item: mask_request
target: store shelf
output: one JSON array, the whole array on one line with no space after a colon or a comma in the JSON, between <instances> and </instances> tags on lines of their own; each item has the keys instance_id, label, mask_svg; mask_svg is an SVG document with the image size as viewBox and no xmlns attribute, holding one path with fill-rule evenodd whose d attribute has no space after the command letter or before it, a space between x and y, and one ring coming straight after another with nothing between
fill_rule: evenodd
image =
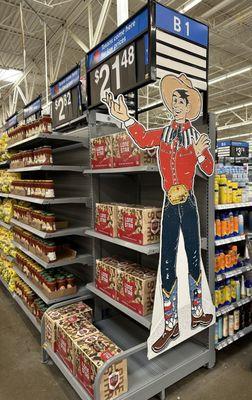
<instances>
[{"instance_id":1,"label":"store shelf","mask_svg":"<svg viewBox=\"0 0 252 400\"><path fill-rule=\"evenodd\" d=\"M251 325L247 327L241 330L240 330L232 336L230 336L226 338L217 344L215 346L216 350L220 350L224 348L237 340L252 332L252 325Z\"/></svg>"},{"instance_id":2,"label":"store shelf","mask_svg":"<svg viewBox=\"0 0 252 400\"><path fill-rule=\"evenodd\" d=\"M1 226L9 230L11 229L11 225L1 220L0 221L0 226Z\"/></svg>"},{"instance_id":3,"label":"store shelf","mask_svg":"<svg viewBox=\"0 0 252 400\"><path fill-rule=\"evenodd\" d=\"M20 307L29 319L39 332L41 332L41 325L37 320L35 316L34 316L23 302L21 298L15 293L14 292L13 297L16 302Z\"/></svg>"},{"instance_id":4,"label":"store shelf","mask_svg":"<svg viewBox=\"0 0 252 400\"><path fill-rule=\"evenodd\" d=\"M113 243L124 247L132 249L140 253L142 253L148 255L154 254L158 254L160 250L160 244L159 242L154 244L146 245L140 245L136 244L117 238L113 238L111 237L97 232L93 229L89 229L85 230L85 235L99 239ZM207 239L205 238L201 238L201 245L202 249L206 249L207 247Z\"/></svg>"},{"instance_id":5,"label":"store shelf","mask_svg":"<svg viewBox=\"0 0 252 400\"><path fill-rule=\"evenodd\" d=\"M145 327L149 329L150 329L151 326L152 314L149 315L144 317L138 314L127 307L121 304L110 297L98 289L96 288L95 283L90 283L86 285L88 286L87 287L92 293L101 298L111 305L130 317Z\"/></svg>"},{"instance_id":6,"label":"store shelf","mask_svg":"<svg viewBox=\"0 0 252 400\"><path fill-rule=\"evenodd\" d=\"M227 244L236 242L241 241L246 239L245 235L237 235L239 236L229 237L231 238L221 239L215 240L215 245L218 246Z\"/></svg>"},{"instance_id":7,"label":"store shelf","mask_svg":"<svg viewBox=\"0 0 252 400\"><path fill-rule=\"evenodd\" d=\"M99 233L92 229L89 229L85 231L85 235L96 238L116 244L124 247L129 248L141 253L149 255L159 253L159 248L160 244L159 243L148 245L142 246L144 245L139 245L132 243L126 241L118 238L113 238Z\"/></svg>"},{"instance_id":8,"label":"store shelf","mask_svg":"<svg viewBox=\"0 0 252 400\"><path fill-rule=\"evenodd\" d=\"M207 364L209 359L209 350L199 342L194 342L192 339L182 343L168 351L151 360L147 360L146 351L146 335L135 322L129 320L128 318L121 317L105 319L95 325L124 351L121 354L122 358L127 358L128 366L128 379L129 385L128 392L118 397L118 400L140 400L152 398L166 388L202 366ZM60 370L82 400L91 400L91 398L70 372L58 356L53 352L49 346L44 346L45 351ZM95 398L99 400L99 389L97 375L95 381Z\"/></svg>"},{"instance_id":9,"label":"store shelf","mask_svg":"<svg viewBox=\"0 0 252 400\"><path fill-rule=\"evenodd\" d=\"M110 174L121 173L129 173L148 172L153 172L158 171L158 166L156 165L147 165L143 166L138 166L130 167L116 168L96 169L86 169L84 170L84 174L105 174L112 173Z\"/></svg>"},{"instance_id":10,"label":"store shelf","mask_svg":"<svg viewBox=\"0 0 252 400\"><path fill-rule=\"evenodd\" d=\"M6 290L12 295L12 294L9 289L7 282L0 276L0 281Z\"/></svg>"},{"instance_id":11,"label":"store shelf","mask_svg":"<svg viewBox=\"0 0 252 400\"><path fill-rule=\"evenodd\" d=\"M79 287L79 288L75 294L66 296L59 297L55 299L49 299L46 295L44 291L43 291L27 277L27 275L23 273L20 269L15 266L13 268L14 270L17 274L34 292L48 305L54 304L63 301L76 298L85 294L87 291L86 287L84 286Z\"/></svg>"},{"instance_id":12,"label":"store shelf","mask_svg":"<svg viewBox=\"0 0 252 400\"><path fill-rule=\"evenodd\" d=\"M218 210L222 210L231 209L247 207L252 207L252 202L245 202L243 203L236 203L219 205L215 205L215 209Z\"/></svg>"},{"instance_id":13,"label":"store shelf","mask_svg":"<svg viewBox=\"0 0 252 400\"><path fill-rule=\"evenodd\" d=\"M0 254L4 256L9 262L13 262L14 260L15 259L11 256L6 254L4 251L0 249Z\"/></svg>"},{"instance_id":14,"label":"store shelf","mask_svg":"<svg viewBox=\"0 0 252 400\"><path fill-rule=\"evenodd\" d=\"M88 228L86 227L71 227L63 229L60 229L55 232L50 233L41 231L31 226L12 218L11 221L12 224L19 227L24 229L42 238L51 238L69 236L73 235L84 236L84 231ZM0 224L1 226L1 221Z\"/></svg>"},{"instance_id":15,"label":"store shelf","mask_svg":"<svg viewBox=\"0 0 252 400\"><path fill-rule=\"evenodd\" d=\"M218 274L216 275L215 280L216 282L221 281L225 279L232 278L230 277L236 276L249 271L252 269L252 265L250 264L248 265L242 266L240 267L227 272L221 273L223 274Z\"/></svg>"},{"instance_id":16,"label":"store shelf","mask_svg":"<svg viewBox=\"0 0 252 400\"><path fill-rule=\"evenodd\" d=\"M235 302L230 305L225 306L221 307L217 312L216 310L216 316L219 317L221 315L223 315L229 312L246 304L252 301L252 297L247 297L243 299L242 299L237 302Z\"/></svg>"},{"instance_id":17,"label":"store shelf","mask_svg":"<svg viewBox=\"0 0 252 400\"><path fill-rule=\"evenodd\" d=\"M68 171L77 172L83 172L84 166L63 165L41 165L39 166L35 166L16 168L10 168L8 172L30 172L39 171L64 172Z\"/></svg>"},{"instance_id":18,"label":"store shelf","mask_svg":"<svg viewBox=\"0 0 252 400\"><path fill-rule=\"evenodd\" d=\"M92 256L89 254L80 254L78 255L74 258L70 258L59 260L54 262L48 263L43 260L35 255L24 247L15 241L13 241L14 244L16 248L20 250L27 255L37 262L46 269L66 266L70 266L74 264L79 264L88 265L90 264L92 260Z\"/></svg>"},{"instance_id":19,"label":"store shelf","mask_svg":"<svg viewBox=\"0 0 252 400\"><path fill-rule=\"evenodd\" d=\"M9 197L9 193L0 192L0 197L7 198Z\"/></svg>"},{"instance_id":20,"label":"store shelf","mask_svg":"<svg viewBox=\"0 0 252 400\"><path fill-rule=\"evenodd\" d=\"M58 204L84 204L89 207L90 202L90 198L88 197L58 197L49 199L45 198L39 198L27 196L21 196L13 194L8 194L8 196L3 196L15 199L32 203L45 205L48 204L53 204L51 205Z\"/></svg>"},{"instance_id":21,"label":"store shelf","mask_svg":"<svg viewBox=\"0 0 252 400\"><path fill-rule=\"evenodd\" d=\"M39 133L37 134L25 139L10 145L7 148L8 150L13 149L17 150L34 148L39 146L45 143L46 145L50 145L51 147L56 148L69 145L71 143L79 143L83 142L83 138L53 133Z\"/></svg>"}]
</instances>

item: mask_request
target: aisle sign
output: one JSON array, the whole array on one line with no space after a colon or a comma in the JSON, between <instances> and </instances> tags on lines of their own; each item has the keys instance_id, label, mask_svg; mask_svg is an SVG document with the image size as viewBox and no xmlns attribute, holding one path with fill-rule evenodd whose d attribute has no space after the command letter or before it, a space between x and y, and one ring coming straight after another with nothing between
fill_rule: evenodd
<instances>
[{"instance_id":1,"label":"aisle sign","mask_svg":"<svg viewBox=\"0 0 252 400\"><path fill-rule=\"evenodd\" d=\"M100 104L102 99L105 95L106 91L111 91L116 95L120 93L125 93L150 82L149 42L149 9L145 6L142 10L123 24L112 34L100 44L90 51L87 55L86 63L88 92L88 105L90 108Z\"/></svg>"},{"instance_id":2,"label":"aisle sign","mask_svg":"<svg viewBox=\"0 0 252 400\"><path fill-rule=\"evenodd\" d=\"M18 118L17 113L15 113L6 120L5 129L7 130L11 128L16 126L18 123Z\"/></svg>"},{"instance_id":3,"label":"aisle sign","mask_svg":"<svg viewBox=\"0 0 252 400\"><path fill-rule=\"evenodd\" d=\"M34 100L25 106L23 110L24 118L25 119L27 119L32 116L35 115L35 118L39 116L41 112L42 107L41 96L41 95Z\"/></svg>"},{"instance_id":4,"label":"aisle sign","mask_svg":"<svg viewBox=\"0 0 252 400\"><path fill-rule=\"evenodd\" d=\"M52 122L53 128L58 127L77 118L81 115L81 104L80 81L80 70L79 66L78 66L50 86L50 90L52 101Z\"/></svg>"}]
</instances>

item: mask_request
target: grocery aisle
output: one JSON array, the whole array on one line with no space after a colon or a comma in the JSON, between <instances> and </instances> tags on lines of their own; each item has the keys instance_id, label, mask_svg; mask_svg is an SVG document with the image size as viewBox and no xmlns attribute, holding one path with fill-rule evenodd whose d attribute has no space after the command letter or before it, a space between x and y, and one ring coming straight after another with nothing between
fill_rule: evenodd
<instances>
[{"instance_id":1,"label":"grocery aisle","mask_svg":"<svg viewBox=\"0 0 252 400\"><path fill-rule=\"evenodd\" d=\"M0 286L0 373L0 400L79 400L79 398L69 385L57 367L42 365L39 358L40 344L40 337L36 330L2 286ZM167 393L167 400L211 400L215 399L224 400L250 400L252 396L251 374L252 334L238 341L218 354L217 364L213 370L201 369L171 387ZM14 307L16 312L11 312Z\"/></svg>"}]
</instances>

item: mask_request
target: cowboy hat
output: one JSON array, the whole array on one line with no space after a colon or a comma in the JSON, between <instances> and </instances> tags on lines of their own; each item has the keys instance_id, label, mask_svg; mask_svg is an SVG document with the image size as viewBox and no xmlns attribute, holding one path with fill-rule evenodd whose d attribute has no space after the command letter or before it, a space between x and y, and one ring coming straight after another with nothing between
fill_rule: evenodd
<instances>
[{"instance_id":1,"label":"cowboy hat","mask_svg":"<svg viewBox=\"0 0 252 400\"><path fill-rule=\"evenodd\" d=\"M201 95L198 90L194 88L192 83L185 74L180 74L178 77L170 74L165 76L161 80L160 87L161 93L163 100L163 102L172 113L172 98L174 91L182 89L186 91L188 95L188 100L190 107L187 117L189 120L193 120L197 119L201 111L202 103Z\"/></svg>"}]
</instances>

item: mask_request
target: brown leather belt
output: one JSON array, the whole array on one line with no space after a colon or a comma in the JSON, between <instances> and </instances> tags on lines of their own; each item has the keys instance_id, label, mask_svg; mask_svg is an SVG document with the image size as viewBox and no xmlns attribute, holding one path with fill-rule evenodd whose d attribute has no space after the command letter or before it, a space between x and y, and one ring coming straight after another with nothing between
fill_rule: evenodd
<instances>
[{"instance_id":1,"label":"brown leather belt","mask_svg":"<svg viewBox=\"0 0 252 400\"><path fill-rule=\"evenodd\" d=\"M179 184L171 186L171 187L167 193L167 196L169 200L172 205L176 205L185 203L187 200L189 195L189 191L184 184Z\"/></svg>"}]
</instances>

